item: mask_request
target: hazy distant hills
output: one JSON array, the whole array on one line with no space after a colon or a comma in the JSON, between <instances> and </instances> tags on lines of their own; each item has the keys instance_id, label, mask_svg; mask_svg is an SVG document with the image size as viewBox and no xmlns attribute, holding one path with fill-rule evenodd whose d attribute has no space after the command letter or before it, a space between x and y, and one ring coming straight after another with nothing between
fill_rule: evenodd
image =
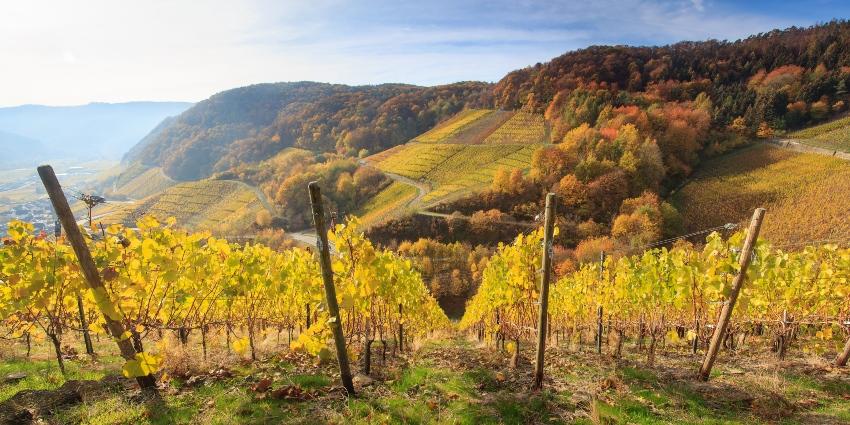
<instances>
[{"instance_id":1,"label":"hazy distant hills","mask_svg":"<svg viewBox=\"0 0 850 425\"><path fill-rule=\"evenodd\" d=\"M168 116L179 115L193 104L184 102L129 102L125 103L94 103L78 106L56 106L28 105L0 108L0 140L7 155L0 159L0 166L28 165L47 160L60 158L101 159L105 158L118 159Z\"/></svg>"}]
</instances>

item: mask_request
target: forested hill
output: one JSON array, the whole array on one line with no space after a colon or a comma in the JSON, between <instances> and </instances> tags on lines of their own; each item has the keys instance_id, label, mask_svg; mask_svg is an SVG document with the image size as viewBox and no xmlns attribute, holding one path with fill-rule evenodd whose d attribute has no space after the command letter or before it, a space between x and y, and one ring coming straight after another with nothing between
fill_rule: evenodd
<instances>
[{"instance_id":1,"label":"forested hill","mask_svg":"<svg viewBox=\"0 0 850 425\"><path fill-rule=\"evenodd\" d=\"M733 42L721 41L685 42L659 47L595 46L567 53L548 62L512 72L496 84L494 91L495 106L510 109L526 106L545 113L556 126L556 137L584 122L593 125L606 105L647 104L659 101L692 101L703 91L713 103L712 118L715 128L730 125L736 117L742 117L753 134L760 123L766 122L773 130L798 127L810 120L821 120L834 107L827 101L845 95L850 71L850 24L846 21L835 21L820 26L775 30ZM649 95L635 99L634 92Z\"/></svg>"},{"instance_id":2,"label":"forested hill","mask_svg":"<svg viewBox=\"0 0 850 425\"><path fill-rule=\"evenodd\" d=\"M318 152L336 152L358 156L362 151L375 152L403 143L464 108L484 105L493 102L488 98L491 85L477 82L465 82L442 86L429 87L395 84L372 86L352 86L307 82L294 82L253 85L221 92L197 104L169 123L157 128L128 154L125 160L161 166L170 177L180 180L190 180L206 177L217 171L225 171L239 164L255 162L268 158L288 147L296 147Z\"/></svg>"},{"instance_id":3,"label":"forested hill","mask_svg":"<svg viewBox=\"0 0 850 425\"><path fill-rule=\"evenodd\" d=\"M654 105L693 102L703 92L703 106L710 110L710 129L727 130L733 123L739 131L755 134L761 124L765 132L795 128L821 120L845 107L836 101L845 95L850 72L850 23L838 21L814 27L777 30L732 42L721 41L685 42L659 47L596 46L573 51L542 64L511 72L495 85L471 82L432 87L391 84L357 87L306 82L262 84L225 91L199 103L169 124L157 129L124 158L162 166L169 176L182 180L202 178L240 164L261 161L290 146L318 152L335 152L355 156L365 149L371 154L407 141L465 107L525 108L544 113L553 126L552 142L560 142L568 130L587 122L592 126L611 117L613 109L629 106L646 109ZM712 143L703 132L699 143L682 143L678 134L659 137L658 145L677 144L673 157L664 158L671 164L673 177L690 173L697 152Z\"/></svg>"}]
</instances>

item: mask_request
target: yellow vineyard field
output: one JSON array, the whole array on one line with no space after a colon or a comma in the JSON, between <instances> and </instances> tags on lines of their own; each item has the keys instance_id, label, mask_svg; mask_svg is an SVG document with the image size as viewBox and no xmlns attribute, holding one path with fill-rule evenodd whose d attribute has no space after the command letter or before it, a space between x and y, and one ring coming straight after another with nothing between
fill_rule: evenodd
<instances>
[{"instance_id":1,"label":"yellow vineyard field","mask_svg":"<svg viewBox=\"0 0 850 425\"><path fill-rule=\"evenodd\" d=\"M445 200L475 190L479 190L490 185L498 168L526 170L530 168L532 154L539 145L466 145L444 144L422 144L412 143L386 157L370 158L373 164L383 171L430 183L432 190L422 199L426 204Z\"/></svg>"},{"instance_id":2,"label":"yellow vineyard field","mask_svg":"<svg viewBox=\"0 0 850 425\"><path fill-rule=\"evenodd\" d=\"M367 227L376 224L403 213L404 207L417 196L417 188L397 181L392 183L382 190L359 209L353 213L360 218L360 222L362 226Z\"/></svg>"},{"instance_id":3,"label":"yellow vineyard field","mask_svg":"<svg viewBox=\"0 0 850 425\"><path fill-rule=\"evenodd\" d=\"M161 192L171 186L177 183L168 177L163 173L161 168L157 167L148 169L117 187L115 193L123 195L135 199L142 199L154 194Z\"/></svg>"},{"instance_id":4,"label":"yellow vineyard field","mask_svg":"<svg viewBox=\"0 0 850 425\"><path fill-rule=\"evenodd\" d=\"M850 229L847 213L850 208L850 162L823 155L797 153L766 145L758 145L707 162L693 180L674 195L673 200L681 213L689 230L698 230L730 222L737 223L746 221L756 207L763 206L768 210L762 232L765 238L779 244L802 244L808 241L837 241L846 244Z\"/></svg>"},{"instance_id":5,"label":"yellow vineyard field","mask_svg":"<svg viewBox=\"0 0 850 425\"><path fill-rule=\"evenodd\" d=\"M524 112L517 112L484 140L484 144L528 144L543 143L547 142L548 134L548 129L544 117L540 114L535 114Z\"/></svg>"},{"instance_id":6,"label":"yellow vineyard field","mask_svg":"<svg viewBox=\"0 0 850 425\"><path fill-rule=\"evenodd\" d=\"M134 205L121 206L101 219L104 224L121 223L129 226L144 215L152 215L160 219L175 217L182 227L191 229L208 230L218 234L224 234L248 228L255 219L258 212L264 208L257 196L249 187L239 182L231 181L205 180L201 181L181 183L167 189L160 194L152 196ZM95 215L99 214L100 210L95 209Z\"/></svg>"},{"instance_id":7,"label":"yellow vineyard field","mask_svg":"<svg viewBox=\"0 0 850 425\"><path fill-rule=\"evenodd\" d=\"M831 149L850 152L850 116L787 134L789 138L796 139L803 143L827 149Z\"/></svg>"}]
</instances>

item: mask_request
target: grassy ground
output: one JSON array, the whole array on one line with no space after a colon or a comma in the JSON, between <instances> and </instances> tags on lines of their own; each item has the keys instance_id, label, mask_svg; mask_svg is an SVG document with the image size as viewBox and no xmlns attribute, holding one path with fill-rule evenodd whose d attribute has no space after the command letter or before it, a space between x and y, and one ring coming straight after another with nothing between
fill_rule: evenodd
<instances>
[{"instance_id":1,"label":"grassy ground","mask_svg":"<svg viewBox=\"0 0 850 425\"><path fill-rule=\"evenodd\" d=\"M709 383L692 379L701 357L668 347L652 368L644 366L644 356L627 343L625 358L619 361L587 351L577 352L561 346L547 352L547 379L543 392L530 392L531 364L526 359L515 369L508 368L508 355L456 336L428 342L412 355L389 356L385 364L376 353L372 384L355 379L358 396L348 400L337 386L333 364L315 365L310 358L292 353L275 356L254 365L242 362L227 365L228 375L200 374L206 379L169 378L160 401L137 402L132 393L116 392L60 411L48 419L53 423L129 424L340 423L366 424L381 423L499 424L544 423L720 424L733 423L831 424L850 423L850 381L844 371L832 369L820 357L800 358L779 363L766 353L755 349L739 356L724 351ZM14 386L0 385L0 401L25 388L54 388L63 381L49 361L4 360L0 365L0 373L25 370L30 376ZM99 378L103 373L115 373L116 362L109 360L93 363L68 362L72 378ZM253 391L265 379L272 384L267 391ZM532 354L523 350L524 358Z\"/></svg>"}]
</instances>

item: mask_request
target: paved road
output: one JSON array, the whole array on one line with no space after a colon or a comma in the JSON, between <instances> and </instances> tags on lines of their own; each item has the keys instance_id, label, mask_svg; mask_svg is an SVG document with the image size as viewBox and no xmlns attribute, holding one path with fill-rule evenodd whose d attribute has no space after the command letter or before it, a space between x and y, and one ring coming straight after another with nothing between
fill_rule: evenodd
<instances>
[{"instance_id":1,"label":"paved road","mask_svg":"<svg viewBox=\"0 0 850 425\"><path fill-rule=\"evenodd\" d=\"M299 232L287 232L286 235L288 237L299 242L306 244L312 247L317 247L317 236L315 231L304 230ZM336 250L335 246L329 242L329 250L331 254L335 254Z\"/></svg>"}]
</instances>

